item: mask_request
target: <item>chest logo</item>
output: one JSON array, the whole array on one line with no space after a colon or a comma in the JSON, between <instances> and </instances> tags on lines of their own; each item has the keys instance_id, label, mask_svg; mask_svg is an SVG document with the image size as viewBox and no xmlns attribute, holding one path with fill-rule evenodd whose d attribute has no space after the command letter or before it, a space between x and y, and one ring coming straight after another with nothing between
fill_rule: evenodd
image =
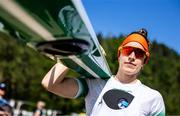
<instances>
[{"instance_id":1,"label":"chest logo","mask_svg":"<svg viewBox=\"0 0 180 116\"><path fill-rule=\"evenodd\" d=\"M130 104L134 98L135 97L131 94L122 90L116 89L112 89L108 91L103 95L103 99L107 106L110 108L115 110L127 108Z\"/></svg>"}]
</instances>

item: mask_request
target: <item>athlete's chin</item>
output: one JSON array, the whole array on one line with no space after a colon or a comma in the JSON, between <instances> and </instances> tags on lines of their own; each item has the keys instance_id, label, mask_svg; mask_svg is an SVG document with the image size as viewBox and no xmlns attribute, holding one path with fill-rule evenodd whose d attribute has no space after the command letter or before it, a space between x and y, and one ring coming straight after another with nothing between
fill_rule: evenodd
<instances>
[{"instance_id":1,"label":"athlete's chin","mask_svg":"<svg viewBox=\"0 0 180 116\"><path fill-rule=\"evenodd\" d=\"M137 70L133 69L132 69L126 68L128 69L124 69L124 73L127 75L131 76L132 74L132 76L137 74L138 73Z\"/></svg>"}]
</instances>

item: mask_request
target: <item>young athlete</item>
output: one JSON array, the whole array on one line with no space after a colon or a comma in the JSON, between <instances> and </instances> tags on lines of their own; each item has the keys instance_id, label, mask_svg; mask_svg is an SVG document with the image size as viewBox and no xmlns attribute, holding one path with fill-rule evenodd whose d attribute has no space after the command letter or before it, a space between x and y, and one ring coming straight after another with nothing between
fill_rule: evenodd
<instances>
[{"instance_id":1,"label":"young athlete","mask_svg":"<svg viewBox=\"0 0 180 116\"><path fill-rule=\"evenodd\" d=\"M86 110L86 114L89 116L107 116L111 115L134 116L165 116L165 108L163 99L161 95L158 91L152 89L144 85L138 80L138 76L141 70L148 61L150 57L149 46L149 41L147 38L147 31L144 29L142 29L137 32L134 32L128 35L118 49L118 54L119 68L117 74L113 76L107 80L99 79L77 78L69 78L65 77L66 73L67 73L68 69L67 67L60 63L56 63L46 75L42 81L43 86L49 91L54 93L60 96L68 98L76 98L81 96L85 96Z\"/></svg>"}]
</instances>

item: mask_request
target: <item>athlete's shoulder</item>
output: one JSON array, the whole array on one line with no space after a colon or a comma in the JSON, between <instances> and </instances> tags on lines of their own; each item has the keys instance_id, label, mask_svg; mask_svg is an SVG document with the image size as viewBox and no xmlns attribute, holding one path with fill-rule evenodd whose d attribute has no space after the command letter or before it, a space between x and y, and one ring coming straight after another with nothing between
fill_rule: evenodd
<instances>
[{"instance_id":1,"label":"athlete's shoulder","mask_svg":"<svg viewBox=\"0 0 180 116\"><path fill-rule=\"evenodd\" d=\"M107 81L107 79L102 79L98 78L94 79L86 78L86 82L89 84L95 84L96 85L102 83L106 83Z\"/></svg>"},{"instance_id":2,"label":"athlete's shoulder","mask_svg":"<svg viewBox=\"0 0 180 116\"><path fill-rule=\"evenodd\" d=\"M159 91L156 90L150 87L143 84L141 86L141 90L143 93L145 95L149 97L151 96L151 98L162 98L162 96Z\"/></svg>"},{"instance_id":3,"label":"athlete's shoulder","mask_svg":"<svg viewBox=\"0 0 180 116\"><path fill-rule=\"evenodd\" d=\"M144 90L143 94L145 98L147 103L149 103L150 107L150 112L149 112L150 114L148 115L159 116L165 116L165 106L163 98L160 92L145 85L143 85Z\"/></svg>"},{"instance_id":4,"label":"athlete's shoulder","mask_svg":"<svg viewBox=\"0 0 180 116\"><path fill-rule=\"evenodd\" d=\"M102 90L102 89L106 83L106 80L96 78L92 78L78 77L79 78L75 78L75 79L77 82L79 89L75 97L73 98L85 97L89 94L95 92L93 91L98 91L98 92Z\"/></svg>"},{"instance_id":5,"label":"athlete's shoulder","mask_svg":"<svg viewBox=\"0 0 180 116\"><path fill-rule=\"evenodd\" d=\"M101 89L104 87L107 81L108 80L100 79L86 79L87 84L89 89L91 90L98 89L98 88Z\"/></svg>"},{"instance_id":6,"label":"athlete's shoulder","mask_svg":"<svg viewBox=\"0 0 180 116\"><path fill-rule=\"evenodd\" d=\"M143 84L142 85L141 87L143 95L140 97L144 97L140 99L144 99L144 102L146 102L146 106L150 106L150 110L149 114L150 113L149 115L151 115L155 116L153 115L157 116L161 116L159 115L165 116L165 107L163 98L159 91L158 91L147 86Z\"/></svg>"}]
</instances>

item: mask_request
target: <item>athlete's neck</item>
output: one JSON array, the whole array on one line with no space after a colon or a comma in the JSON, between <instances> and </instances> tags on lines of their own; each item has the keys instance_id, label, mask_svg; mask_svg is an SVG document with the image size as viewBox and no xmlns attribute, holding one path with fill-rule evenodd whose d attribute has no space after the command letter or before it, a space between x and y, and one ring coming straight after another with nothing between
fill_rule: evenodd
<instances>
[{"instance_id":1,"label":"athlete's neck","mask_svg":"<svg viewBox=\"0 0 180 116\"><path fill-rule=\"evenodd\" d=\"M119 71L118 71L117 75L116 73L115 79L121 82L122 83L128 84L135 83L136 83L137 79L137 75L128 75L123 73Z\"/></svg>"}]
</instances>

